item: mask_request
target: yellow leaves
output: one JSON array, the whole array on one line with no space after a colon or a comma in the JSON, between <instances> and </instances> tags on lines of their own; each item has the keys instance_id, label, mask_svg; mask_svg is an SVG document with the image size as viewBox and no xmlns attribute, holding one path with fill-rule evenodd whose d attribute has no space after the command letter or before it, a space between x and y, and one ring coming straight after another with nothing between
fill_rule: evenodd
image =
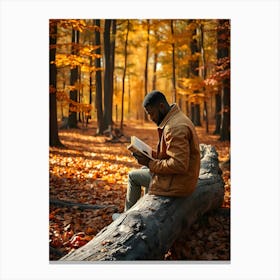
<instances>
[{"instance_id":1,"label":"yellow leaves","mask_svg":"<svg viewBox=\"0 0 280 280\"><path fill-rule=\"evenodd\" d=\"M62 90L58 90L56 91L57 95L56 96L58 101L60 101L66 103L67 105L71 105L69 109L70 111L77 112L82 112L89 113L93 108L91 104L85 104L77 102L74 101L70 99L69 94L67 91ZM83 86L82 84L78 84L78 83L74 86L72 86L66 87L66 90L72 91L70 90L75 90L78 88L82 88Z\"/></svg>"},{"instance_id":2,"label":"yellow leaves","mask_svg":"<svg viewBox=\"0 0 280 280\"><path fill-rule=\"evenodd\" d=\"M79 55L83 56L87 56L90 57L90 56L94 58L97 55L93 52L95 51L101 47L102 46L94 46L90 45L86 45L82 47L81 47L79 51ZM99 54L98 57L101 57Z\"/></svg>"},{"instance_id":3,"label":"yellow leaves","mask_svg":"<svg viewBox=\"0 0 280 280\"><path fill-rule=\"evenodd\" d=\"M72 28L81 32L85 31L87 25L85 21L86 20L74 19L60 19L62 20L57 20L57 21L61 27L66 28Z\"/></svg>"},{"instance_id":4,"label":"yellow leaves","mask_svg":"<svg viewBox=\"0 0 280 280\"><path fill-rule=\"evenodd\" d=\"M70 68L74 68L81 65L85 63L88 63L86 59L80 56L71 54L63 54L57 53L55 63L58 68L68 66L70 66Z\"/></svg>"},{"instance_id":5,"label":"yellow leaves","mask_svg":"<svg viewBox=\"0 0 280 280\"><path fill-rule=\"evenodd\" d=\"M179 84L181 88L186 89L193 92L194 91L201 90L205 85L203 79L199 77L195 77L191 78L182 78L179 80Z\"/></svg>"},{"instance_id":6,"label":"yellow leaves","mask_svg":"<svg viewBox=\"0 0 280 280\"><path fill-rule=\"evenodd\" d=\"M57 51L55 61L50 62L53 63L51 64L55 63L57 68L70 67L70 69L74 69L76 67L80 67L81 71L84 72L89 73L103 70L103 68L98 68L93 65L90 64L89 59L89 58L93 59L103 57L99 54L94 53L96 49L100 48L100 46L89 46L91 45L81 46L75 45L75 49L76 48L80 49L78 51L79 54L73 54L62 52ZM51 46L51 48L65 47L69 44L58 44L54 46ZM71 48L72 45L74 44L70 44Z\"/></svg>"},{"instance_id":7,"label":"yellow leaves","mask_svg":"<svg viewBox=\"0 0 280 280\"><path fill-rule=\"evenodd\" d=\"M207 99L209 95L209 94L213 94L217 90L216 85L217 87L217 82L215 79L209 78L205 80L204 80L200 77L195 77L195 76L191 78L182 78L178 80L179 90L178 88L178 93L182 94L187 96L189 102L200 103Z\"/></svg>"}]
</instances>

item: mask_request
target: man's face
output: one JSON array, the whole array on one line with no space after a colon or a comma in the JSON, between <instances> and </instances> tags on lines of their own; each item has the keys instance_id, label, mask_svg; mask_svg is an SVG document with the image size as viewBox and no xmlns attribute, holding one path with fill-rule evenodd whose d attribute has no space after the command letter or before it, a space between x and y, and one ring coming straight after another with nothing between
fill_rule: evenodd
<instances>
[{"instance_id":1,"label":"man's face","mask_svg":"<svg viewBox=\"0 0 280 280\"><path fill-rule=\"evenodd\" d=\"M153 106L149 106L145 107L145 110L147 114L148 114L150 119L159 126L162 121L163 120L165 116L163 108L163 104L161 102L159 105Z\"/></svg>"}]
</instances>

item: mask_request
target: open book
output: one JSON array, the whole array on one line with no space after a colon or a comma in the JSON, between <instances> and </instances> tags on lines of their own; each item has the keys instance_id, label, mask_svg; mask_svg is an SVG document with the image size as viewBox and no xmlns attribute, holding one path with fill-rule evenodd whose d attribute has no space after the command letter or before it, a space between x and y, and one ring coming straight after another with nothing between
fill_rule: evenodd
<instances>
[{"instance_id":1,"label":"open book","mask_svg":"<svg viewBox=\"0 0 280 280\"><path fill-rule=\"evenodd\" d=\"M152 156L152 148L144 142L135 136L131 136L131 141L130 145L127 146L127 149L134 153L140 153L153 160L154 158Z\"/></svg>"}]
</instances>

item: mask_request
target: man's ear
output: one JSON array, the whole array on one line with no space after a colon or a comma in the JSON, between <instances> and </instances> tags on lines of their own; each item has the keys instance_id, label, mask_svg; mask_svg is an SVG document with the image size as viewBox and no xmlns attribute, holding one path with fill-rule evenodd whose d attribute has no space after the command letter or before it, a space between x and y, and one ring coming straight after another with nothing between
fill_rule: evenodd
<instances>
[{"instance_id":1,"label":"man's ear","mask_svg":"<svg viewBox=\"0 0 280 280\"><path fill-rule=\"evenodd\" d=\"M162 102L160 102L159 105L159 109L161 112L165 112L165 104Z\"/></svg>"}]
</instances>

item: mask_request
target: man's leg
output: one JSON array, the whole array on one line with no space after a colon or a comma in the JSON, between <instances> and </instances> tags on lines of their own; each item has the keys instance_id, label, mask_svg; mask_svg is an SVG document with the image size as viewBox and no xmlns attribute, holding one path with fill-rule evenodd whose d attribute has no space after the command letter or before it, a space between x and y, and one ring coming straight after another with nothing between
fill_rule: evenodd
<instances>
[{"instance_id":1,"label":"man's leg","mask_svg":"<svg viewBox=\"0 0 280 280\"><path fill-rule=\"evenodd\" d=\"M151 179L151 174L149 169L145 167L143 167L143 168L129 172L128 177L127 195L126 196L125 207L124 211L126 211L134 205L138 200L141 196L141 186L145 187L145 193L147 193Z\"/></svg>"}]
</instances>

